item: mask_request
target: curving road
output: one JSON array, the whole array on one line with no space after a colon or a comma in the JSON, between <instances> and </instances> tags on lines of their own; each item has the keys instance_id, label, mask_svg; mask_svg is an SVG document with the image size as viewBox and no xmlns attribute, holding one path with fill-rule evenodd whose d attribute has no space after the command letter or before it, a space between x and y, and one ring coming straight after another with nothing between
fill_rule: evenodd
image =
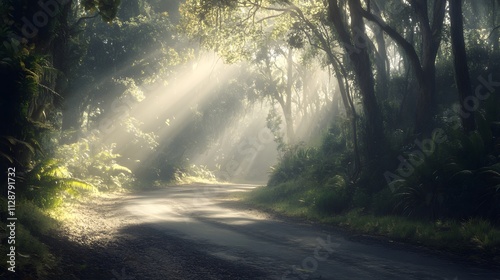
<instances>
[{"instance_id":1,"label":"curving road","mask_svg":"<svg viewBox=\"0 0 500 280\"><path fill-rule=\"evenodd\" d=\"M484 268L469 266L464 262L456 262L415 250L411 252L375 242L354 241L343 234L314 226L272 219L257 211L245 210L241 207L234 207L236 202L227 199L227 195L233 192L250 191L255 185L183 185L147 192L132 197L122 206L131 216L161 233L165 238L174 237L201 250L214 258L243 265L264 273L260 275L241 275L240 279L388 279L500 279L500 272Z\"/></svg>"}]
</instances>

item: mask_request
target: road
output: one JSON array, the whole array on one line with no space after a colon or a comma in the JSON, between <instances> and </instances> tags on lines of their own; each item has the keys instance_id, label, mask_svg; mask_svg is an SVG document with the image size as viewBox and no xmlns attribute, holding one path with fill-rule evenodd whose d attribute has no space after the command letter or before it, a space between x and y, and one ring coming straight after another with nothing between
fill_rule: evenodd
<instances>
[{"instance_id":1,"label":"road","mask_svg":"<svg viewBox=\"0 0 500 280\"><path fill-rule=\"evenodd\" d=\"M236 192L250 191L255 185L184 185L146 192L129 198L127 202L122 204L123 210L128 212L130 216L161 233L166 238L176 238L198 248L214 258L250 267L264 273L258 276L244 275L239 279L441 279L500 279L499 272L490 269L468 266L466 262L449 259L419 250L406 250L378 242L369 242L352 238L332 229L276 219L254 210L248 210L243 207L235 207L235 202L227 199L227 195Z\"/></svg>"}]
</instances>

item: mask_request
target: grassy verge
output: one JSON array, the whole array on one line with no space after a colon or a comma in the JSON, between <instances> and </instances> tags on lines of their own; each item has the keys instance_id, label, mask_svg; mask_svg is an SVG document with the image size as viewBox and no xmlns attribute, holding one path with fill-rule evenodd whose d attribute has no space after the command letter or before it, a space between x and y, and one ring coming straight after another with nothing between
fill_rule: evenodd
<instances>
[{"instance_id":1,"label":"grassy verge","mask_svg":"<svg viewBox=\"0 0 500 280\"><path fill-rule=\"evenodd\" d=\"M335 199L328 198L332 194L324 187L307 186L304 182L289 182L273 187L260 187L249 193L241 194L239 198L243 201L258 208L291 217L337 226L354 232L385 237L398 241L422 246L467 256L478 261L487 261L500 265L500 228L491 225L487 220L473 219L466 221L443 221L429 222L413 220L399 216L380 216L364 213L363 208L358 208L347 212L334 213L335 205L328 207L322 197L327 197L330 203L335 203Z\"/></svg>"},{"instance_id":2,"label":"grassy verge","mask_svg":"<svg viewBox=\"0 0 500 280\"><path fill-rule=\"evenodd\" d=\"M48 247L37 238L41 235L48 234L50 230L57 227L57 221L49 217L48 213L42 210L29 201L21 200L16 206L15 235L12 234L6 223L8 215L7 210L7 202L3 197L0 201L0 217L2 218L0 222L0 238L5 245L0 256L0 260L3 264L7 264L8 259L7 254L11 247L15 245L15 272L7 271L0 273L0 278L5 277L21 278L26 279L43 279L47 272L57 264L56 258L52 255ZM11 243L7 244L7 240L11 240ZM14 236L14 240L8 238Z\"/></svg>"},{"instance_id":3,"label":"grassy verge","mask_svg":"<svg viewBox=\"0 0 500 280\"><path fill-rule=\"evenodd\" d=\"M43 242L44 237L49 236L63 224L65 220L71 218L65 211L65 207L85 200L98 199L105 193L93 192L87 192L86 195L80 195L71 198L67 196L65 201L44 209L42 208L33 201L21 197L16 203L15 212L15 229L13 232L7 225L11 222L6 219L10 216L8 212L7 201L5 198L0 198L0 239L2 242L2 248L0 256L0 262L6 264L6 268L11 266L8 262L11 258L6 254L10 253L11 246L15 246L15 267L14 271L9 271L5 270L0 272L0 279L50 279L53 272L58 270L62 260L60 256L56 255L51 251L55 248L50 247Z\"/></svg>"}]
</instances>

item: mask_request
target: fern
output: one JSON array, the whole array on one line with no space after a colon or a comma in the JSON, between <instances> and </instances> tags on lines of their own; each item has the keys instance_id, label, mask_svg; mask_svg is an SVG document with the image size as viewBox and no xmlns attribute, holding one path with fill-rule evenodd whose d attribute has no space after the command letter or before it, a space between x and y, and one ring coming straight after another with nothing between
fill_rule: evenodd
<instances>
[{"instance_id":1,"label":"fern","mask_svg":"<svg viewBox=\"0 0 500 280\"><path fill-rule=\"evenodd\" d=\"M12 136L7 136L3 135L5 136L0 136L0 158L2 158L6 160L12 164L16 161L14 157L12 152L16 149L20 150L21 149L29 151L33 156L35 153L35 149L32 144L20 140Z\"/></svg>"},{"instance_id":2,"label":"fern","mask_svg":"<svg viewBox=\"0 0 500 280\"><path fill-rule=\"evenodd\" d=\"M77 198L81 193L81 191L90 191L94 192L98 189L92 184L76 178L72 178L71 174L67 168L54 159L48 159L37 164L29 173L27 177L27 182L30 187L27 194L28 198L32 199L37 205L43 208L48 208L56 206L62 202L62 194L64 193Z\"/></svg>"},{"instance_id":3,"label":"fern","mask_svg":"<svg viewBox=\"0 0 500 280\"><path fill-rule=\"evenodd\" d=\"M124 166L120 165L116 163L113 163L111 167L111 171L118 173L123 173L132 174L132 171L128 168Z\"/></svg>"}]
</instances>

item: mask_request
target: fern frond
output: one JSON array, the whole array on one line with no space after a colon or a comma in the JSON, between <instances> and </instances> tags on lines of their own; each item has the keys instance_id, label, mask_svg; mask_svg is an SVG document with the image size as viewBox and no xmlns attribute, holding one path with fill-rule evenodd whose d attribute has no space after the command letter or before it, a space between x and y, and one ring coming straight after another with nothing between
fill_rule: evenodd
<instances>
[{"instance_id":1,"label":"fern frond","mask_svg":"<svg viewBox=\"0 0 500 280\"><path fill-rule=\"evenodd\" d=\"M130 174L132 174L132 171L128 168L124 166L123 166L115 163L111 166L111 170L115 172L122 172Z\"/></svg>"},{"instance_id":2,"label":"fern frond","mask_svg":"<svg viewBox=\"0 0 500 280\"><path fill-rule=\"evenodd\" d=\"M69 192L73 191L82 190L95 192L97 189L93 184L86 182L82 180L71 178L64 178L58 180L58 184L62 187L64 191L69 191Z\"/></svg>"}]
</instances>

